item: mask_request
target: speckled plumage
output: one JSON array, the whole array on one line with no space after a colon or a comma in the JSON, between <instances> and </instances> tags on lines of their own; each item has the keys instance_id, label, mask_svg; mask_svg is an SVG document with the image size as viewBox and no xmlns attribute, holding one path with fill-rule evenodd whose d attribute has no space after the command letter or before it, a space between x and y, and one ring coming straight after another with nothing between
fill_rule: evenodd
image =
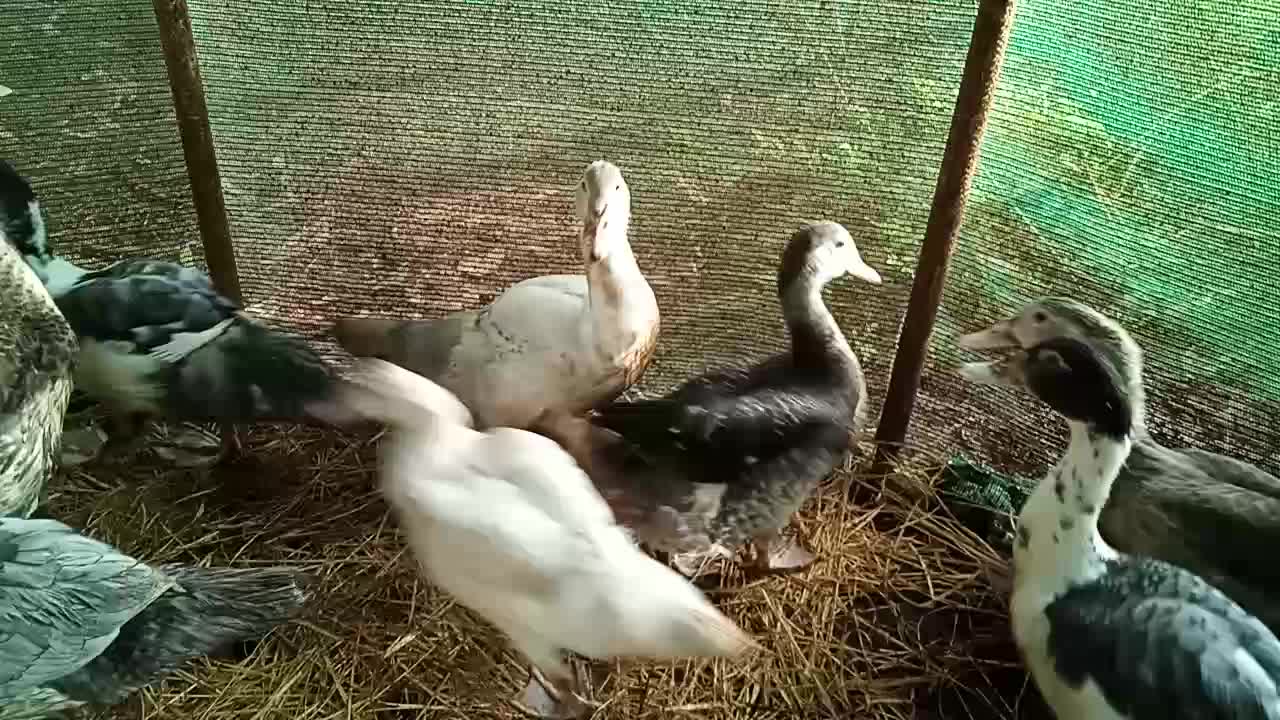
<instances>
[{"instance_id":1,"label":"speckled plumage","mask_svg":"<svg viewBox=\"0 0 1280 720\"><path fill-rule=\"evenodd\" d=\"M196 657L226 650L234 642L257 639L288 619L305 601L300 574L288 569L216 569L172 566L150 567L54 520L0 519L0 720L52 717L61 710L85 704L113 704Z\"/></svg>"},{"instance_id":2,"label":"speckled plumage","mask_svg":"<svg viewBox=\"0 0 1280 720\"><path fill-rule=\"evenodd\" d=\"M34 272L24 263L13 242L35 231L31 214L39 215L39 206L26 183L0 159L0 515L28 516L39 504L46 484L55 468L65 412L70 395L75 354L78 348L75 335Z\"/></svg>"},{"instance_id":3,"label":"speckled plumage","mask_svg":"<svg viewBox=\"0 0 1280 720\"><path fill-rule=\"evenodd\" d=\"M125 260L96 271L87 272L76 280L73 286L58 296L58 304L78 333L100 340L128 341L149 352L170 341L176 333L201 331L233 316L238 309L235 303L218 293L208 276L201 271L172 262L151 260Z\"/></svg>"},{"instance_id":4,"label":"speckled plumage","mask_svg":"<svg viewBox=\"0 0 1280 720\"><path fill-rule=\"evenodd\" d=\"M855 427L856 383L847 365L832 367L797 367L788 354L742 370L721 370L693 380L663 398L614 403L598 412L591 422L619 434L626 442L601 446L616 448L607 465L617 467L614 481L599 483L622 517L637 520L652 507L665 507L683 518L684 527L665 538L646 538L654 548L678 552L695 548L681 542L679 535L704 535L710 542L735 547L765 532L783 527L822 479L831 473L847 453ZM715 503L696 506L698 486L724 486ZM663 481L670 476L686 479L682 484ZM709 497L707 487L700 496Z\"/></svg>"},{"instance_id":5,"label":"speckled plumage","mask_svg":"<svg viewBox=\"0 0 1280 720\"><path fill-rule=\"evenodd\" d=\"M168 261L125 261L82 276L56 299L77 334L100 362L85 362L77 385L96 398L118 409L199 421L214 420L232 422L307 420L309 404L328 399L334 375L327 363L301 338L276 331L241 313L237 305L217 292L205 273ZM132 391L101 368L120 368L119 355L129 356L133 375L146 390ZM202 332L209 336L199 345L164 359L155 352Z\"/></svg>"}]
</instances>

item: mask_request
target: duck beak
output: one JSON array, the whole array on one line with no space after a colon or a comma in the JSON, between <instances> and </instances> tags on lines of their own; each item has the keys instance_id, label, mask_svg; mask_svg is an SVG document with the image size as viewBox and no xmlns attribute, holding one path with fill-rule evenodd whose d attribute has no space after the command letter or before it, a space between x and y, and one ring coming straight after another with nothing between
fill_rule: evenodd
<instances>
[{"instance_id":1,"label":"duck beak","mask_svg":"<svg viewBox=\"0 0 1280 720\"><path fill-rule=\"evenodd\" d=\"M850 252L847 264L847 272L852 276L874 285L880 285L882 281L881 275L873 268L868 265L861 257L854 246L850 244Z\"/></svg>"},{"instance_id":2,"label":"duck beak","mask_svg":"<svg viewBox=\"0 0 1280 720\"><path fill-rule=\"evenodd\" d=\"M966 334L959 337L956 342L960 348L972 350L986 350L1007 349L1021 346L1012 329L1012 322L1008 320L999 322L984 330Z\"/></svg>"},{"instance_id":3,"label":"duck beak","mask_svg":"<svg viewBox=\"0 0 1280 720\"><path fill-rule=\"evenodd\" d=\"M874 269L860 260L857 263L852 265L849 270L849 274L866 282L874 285L878 285L882 284L882 279L879 273Z\"/></svg>"},{"instance_id":4,"label":"duck beak","mask_svg":"<svg viewBox=\"0 0 1280 720\"><path fill-rule=\"evenodd\" d=\"M1024 356L1020 353L1012 357L983 362L974 362L964 363L957 368L957 374L967 380L976 384L1019 387L1025 384L1021 362Z\"/></svg>"}]
</instances>

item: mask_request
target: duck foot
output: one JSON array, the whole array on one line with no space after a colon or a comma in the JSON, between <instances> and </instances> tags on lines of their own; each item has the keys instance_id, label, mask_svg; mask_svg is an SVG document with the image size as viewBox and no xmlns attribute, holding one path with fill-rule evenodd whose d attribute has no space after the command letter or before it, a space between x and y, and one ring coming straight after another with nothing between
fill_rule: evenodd
<instances>
[{"instance_id":1,"label":"duck foot","mask_svg":"<svg viewBox=\"0 0 1280 720\"><path fill-rule=\"evenodd\" d=\"M755 556L752 568L762 572L793 572L804 568L816 561L816 555L803 547L797 538L783 536L779 534L766 539L758 539L753 542Z\"/></svg>"},{"instance_id":2,"label":"duck foot","mask_svg":"<svg viewBox=\"0 0 1280 720\"><path fill-rule=\"evenodd\" d=\"M573 676L559 681L549 681L535 668L530 667L530 680L514 701L517 708L529 715L547 720L575 720L587 717L593 712L595 704L580 698L574 691L575 686L583 687L580 669L571 660L570 665Z\"/></svg>"},{"instance_id":3,"label":"duck foot","mask_svg":"<svg viewBox=\"0 0 1280 720\"><path fill-rule=\"evenodd\" d=\"M147 441L147 427L150 421L146 415L138 413L119 413L110 415L106 418L108 438L100 454L105 458L109 457L112 462L127 462L133 460L135 455L140 451Z\"/></svg>"},{"instance_id":4,"label":"duck foot","mask_svg":"<svg viewBox=\"0 0 1280 720\"><path fill-rule=\"evenodd\" d=\"M243 446L239 435L234 425L223 425L220 430L221 436L221 459L229 461L234 461L240 459L243 454Z\"/></svg>"},{"instance_id":5,"label":"duck foot","mask_svg":"<svg viewBox=\"0 0 1280 720\"><path fill-rule=\"evenodd\" d=\"M711 562L719 558L733 558L733 553L724 547L717 544L707 549L681 553L670 553L669 558L670 564L679 572L689 578L694 578L703 573Z\"/></svg>"},{"instance_id":6,"label":"duck foot","mask_svg":"<svg viewBox=\"0 0 1280 720\"><path fill-rule=\"evenodd\" d=\"M196 425L183 423L181 428L170 429L166 436L152 448L155 454L178 467L193 468L204 468L213 466L223 460L226 453L226 447L222 438Z\"/></svg>"}]
</instances>

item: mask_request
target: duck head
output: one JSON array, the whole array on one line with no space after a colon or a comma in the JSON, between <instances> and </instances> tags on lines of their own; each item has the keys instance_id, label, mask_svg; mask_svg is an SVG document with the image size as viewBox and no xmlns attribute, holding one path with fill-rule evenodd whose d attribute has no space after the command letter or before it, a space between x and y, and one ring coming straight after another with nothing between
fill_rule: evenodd
<instances>
[{"instance_id":1,"label":"duck head","mask_svg":"<svg viewBox=\"0 0 1280 720\"><path fill-rule=\"evenodd\" d=\"M47 232L39 203L29 182L7 161L0 159L0 233L5 241L19 251L44 282L46 278L43 269L54 259L48 245Z\"/></svg>"},{"instance_id":2,"label":"duck head","mask_svg":"<svg viewBox=\"0 0 1280 720\"><path fill-rule=\"evenodd\" d=\"M1130 434L1133 424L1133 406L1122 375L1104 354L1098 352L1092 345L1078 339L1058 337L1043 341L1000 360L987 363L969 363L960 372L980 381L994 381L1004 384L1022 386L1070 422L1083 424L1093 431L1118 439Z\"/></svg>"},{"instance_id":3,"label":"duck head","mask_svg":"<svg viewBox=\"0 0 1280 720\"><path fill-rule=\"evenodd\" d=\"M878 272L863 260L851 235L845 227L836 222L820 222L803 226L793 234L783 254L778 273L779 294L786 295L791 288L799 286L817 289L847 274L877 286L883 281Z\"/></svg>"},{"instance_id":4,"label":"duck head","mask_svg":"<svg viewBox=\"0 0 1280 720\"><path fill-rule=\"evenodd\" d=\"M1135 423L1142 426L1145 401L1142 375L1143 355L1141 349L1120 324L1087 305L1064 297L1042 297L1023 306L1014 316L1000 321L985 329L960 336L956 341L960 348L979 351L1026 350L1050 340L1069 339L1083 343L1117 372L1125 383L1126 392L1134 406ZM971 381L984 384L1023 385L1002 372L1002 360L991 363L969 363L961 367L960 374Z\"/></svg>"},{"instance_id":5,"label":"duck head","mask_svg":"<svg viewBox=\"0 0 1280 720\"><path fill-rule=\"evenodd\" d=\"M582 224L580 240L584 263L589 265L605 259L618 249L628 247L627 232L631 215L631 198L628 186L619 168L606 160L597 160L588 165L575 191L575 208Z\"/></svg>"}]
</instances>

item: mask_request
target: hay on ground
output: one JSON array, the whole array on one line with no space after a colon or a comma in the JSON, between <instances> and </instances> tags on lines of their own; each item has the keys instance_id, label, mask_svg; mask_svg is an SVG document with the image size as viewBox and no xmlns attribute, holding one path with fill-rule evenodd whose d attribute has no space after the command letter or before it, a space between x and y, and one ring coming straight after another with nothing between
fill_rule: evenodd
<instances>
[{"instance_id":1,"label":"hay on ground","mask_svg":"<svg viewBox=\"0 0 1280 720\"><path fill-rule=\"evenodd\" d=\"M528 678L523 664L498 633L422 580L375 485L373 439L301 429L260 428L243 434L248 460L214 471L179 470L143 455L127 466L104 462L65 471L54 485L51 502L54 515L143 559L217 565L294 564L316 574L316 597L305 615L233 659L202 660L99 717L159 720L406 720L422 718L521 718L507 700ZM942 510L931 492L930 474L906 469L885 480L842 471L805 507L795 524L822 560L804 573L747 582L728 568L708 591L714 601L768 649L746 662L600 663L609 673L595 697L605 705L596 718L688 718L764 720L770 718L1004 718L1042 716L1024 699L1032 697L1010 641L1005 602L990 589L985 570L1006 561ZM845 497L851 487L870 499L851 503Z\"/></svg>"}]
</instances>

